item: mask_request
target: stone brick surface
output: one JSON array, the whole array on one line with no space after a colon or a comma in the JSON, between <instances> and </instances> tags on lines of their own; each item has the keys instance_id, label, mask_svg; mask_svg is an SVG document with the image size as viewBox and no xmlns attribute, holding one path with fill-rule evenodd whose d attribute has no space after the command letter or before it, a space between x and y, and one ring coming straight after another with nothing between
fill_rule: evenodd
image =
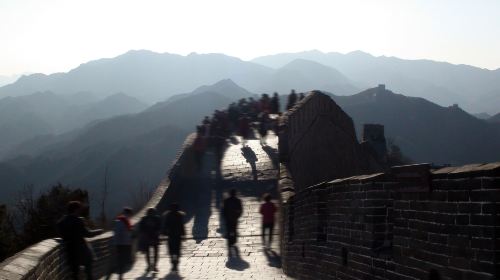
<instances>
[{"instance_id":1,"label":"stone brick surface","mask_svg":"<svg viewBox=\"0 0 500 280\"><path fill-rule=\"evenodd\" d=\"M375 160L358 142L352 119L328 96L318 91L311 92L291 110L285 113L280 121L279 148L280 161L286 162L290 172L294 177L295 189L301 189L325 181L364 173L380 169L379 165Z\"/></svg>"},{"instance_id":2,"label":"stone brick surface","mask_svg":"<svg viewBox=\"0 0 500 280\"><path fill-rule=\"evenodd\" d=\"M271 250L265 250L260 237L261 229L261 218L258 212L261 196L267 192L276 193L277 181L277 168L272 158L276 152L277 138L272 134L268 138L268 147L262 148L258 140L249 140L247 149L243 150L238 138L235 143L228 145L221 163L219 177L213 153L209 151L205 156L202 169L199 174L190 180L184 186L186 190L176 197L186 214L187 221L186 228L188 232L187 240L183 242L181 263L179 267L179 273L170 273L171 266L164 241L160 248L159 273L145 272L146 266L143 254L138 253L134 267L124 275L125 279L287 279L281 268L281 258L279 254L279 225L275 229L275 234ZM224 237L224 225L220 215L221 204L226 191L231 188L236 188L243 203L244 209L238 228L240 236L237 243L240 253L240 258L228 258L226 239ZM110 279L117 279L116 274ZM193 188L198 191L192 193Z\"/></svg>"},{"instance_id":3,"label":"stone brick surface","mask_svg":"<svg viewBox=\"0 0 500 280\"><path fill-rule=\"evenodd\" d=\"M498 257L500 253L498 238L500 231L498 209L500 182L498 177L486 177L485 174L494 175L499 164L494 163L486 165L472 165L435 171L430 174L422 169L425 165L401 167L394 173L350 177L312 186L294 193L293 180L281 180L281 178L290 178L285 165L280 165L280 188L282 192L283 266L285 273L300 279L428 279L430 270L436 270L442 279L498 279L499 272ZM327 235L325 240L320 234L326 223ZM326 208L323 204L324 199L328 201Z\"/></svg>"}]
</instances>

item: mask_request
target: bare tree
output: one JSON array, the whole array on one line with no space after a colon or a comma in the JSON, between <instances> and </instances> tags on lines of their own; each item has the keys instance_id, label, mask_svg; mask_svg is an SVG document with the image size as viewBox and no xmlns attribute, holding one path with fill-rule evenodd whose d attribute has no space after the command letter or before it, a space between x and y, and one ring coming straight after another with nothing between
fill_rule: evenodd
<instances>
[{"instance_id":1,"label":"bare tree","mask_svg":"<svg viewBox=\"0 0 500 280\"><path fill-rule=\"evenodd\" d=\"M22 189L18 194L14 205L16 210L14 216L14 222L16 226L21 227L32 217L35 211L35 207L34 186L32 185L25 185Z\"/></svg>"},{"instance_id":2,"label":"bare tree","mask_svg":"<svg viewBox=\"0 0 500 280\"><path fill-rule=\"evenodd\" d=\"M107 224L106 209L107 199L109 191L108 190L108 179L109 163L106 163L104 173L104 179L102 193L101 206L101 210L99 220L100 223L103 228L106 228Z\"/></svg>"},{"instance_id":3,"label":"bare tree","mask_svg":"<svg viewBox=\"0 0 500 280\"><path fill-rule=\"evenodd\" d=\"M136 211L140 210L151 198L153 193L153 188L144 180L140 182L138 187L131 190L130 194L131 198L130 200L131 202L130 206Z\"/></svg>"}]
</instances>

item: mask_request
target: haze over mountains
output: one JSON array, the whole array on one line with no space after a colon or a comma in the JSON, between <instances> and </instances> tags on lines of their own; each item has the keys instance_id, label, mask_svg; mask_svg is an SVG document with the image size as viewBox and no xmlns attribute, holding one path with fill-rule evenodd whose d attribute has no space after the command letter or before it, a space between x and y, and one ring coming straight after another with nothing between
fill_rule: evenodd
<instances>
[{"instance_id":1,"label":"haze over mountains","mask_svg":"<svg viewBox=\"0 0 500 280\"><path fill-rule=\"evenodd\" d=\"M17 82L0 88L0 196L12 198L23 185L33 184L40 189L59 182L88 189L95 205L100 198L105 169L108 168L111 200L108 210L113 211L120 207L117 202L129 201L139 185L155 186L161 178L187 135L192 132L203 117L241 98L277 91L282 95L282 106L291 88L300 92L318 89L331 93L332 98L352 117L359 133L363 123L379 123L385 125L387 137L394 139L405 155L418 162L426 162L458 164L497 161L500 157L499 71L491 71L468 66L428 61L413 61L373 56L360 52L346 54L309 52L262 57L249 62L219 54L181 56L143 51L132 51L115 58L98 60L83 64L69 72L50 75L36 74L20 78ZM479 115L487 119L480 120L460 108L489 113ZM391 92L371 87L384 82ZM461 107L449 106L457 102Z\"/></svg>"},{"instance_id":2,"label":"haze over mountains","mask_svg":"<svg viewBox=\"0 0 500 280\"><path fill-rule=\"evenodd\" d=\"M492 114L498 113L500 101L500 69L493 71L465 65L457 65L427 60L408 60L383 56L377 57L358 51L345 54L314 51L280 54L262 57L247 61L221 54L192 54L185 56L166 53L161 54L148 51L131 51L114 58L100 59L83 64L67 73L58 73L50 75L37 74L21 77L17 82L0 88L0 97L25 95L40 91L49 91L59 94L70 94L78 92L90 92L98 96L107 96L113 93L121 92L149 103L160 101L180 92L190 92L201 85L212 84L223 79L230 79L244 88L256 93L278 91L288 91L293 85L298 91L317 89L333 92L338 95L348 95L383 82L397 92L403 92L408 96L423 97L444 107L457 103L467 111L473 113L486 112Z\"/></svg>"},{"instance_id":3,"label":"haze over mountains","mask_svg":"<svg viewBox=\"0 0 500 280\"><path fill-rule=\"evenodd\" d=\"M150 188L156 185L163 176L187 135L194 131L195 127L205 115L211 115L215 109L221 109L244 95L248 97L252 95L229 80L225 80L210 87L202 87L173 101L159 103L139 113L120 116L94 122L87 126L65 134L47 139L34 150L31 144L23 145L16 149L17 157L0 163L0 185L4 186L0 191L1 197L12 197L24 185L33 184L39 189L60 181L75 187L83 187L89 189L94 207L101 197L105 169L108 167L108 180L110 188L110 202L108 209L116 210L122 207L118 203L131 202L132 196L137 194L138 186L146 185ZM235 98L230 97L234 93L241 93Z\"/></svg>"},{"instance_id":4,"label":"haze over mountains","mask_svg":"<svg viewBox=\"0 0 500 280\"><path fill-rule=\"evenodd\" d=\"M317 62L336 69L354 81L361 88L366 88L379 83L386 84L397 92L403 92L409 96L423 97L440 105L447 106L456 103L471 113L482 112L497 113L500 109L500 69L493 71L466 65L454 65L449 63L426 60L406 60L393 57L382 56L378 57L359 51L343 54L333 52L327 53L316 51L308 51L297 53L289 53L260 57L251 61L273 68L279 68L297 59L303 59Z\"/></svg>"},{"instance_id":5,"label":"haze over mountains","mask_svg":"<svg viewBox=\"0 0 500 280\"><path fill-rule=\"evenodd\" d=\"M403 152L415 162L427 162L439 164L449 164L456 165L481 162L492 162L500 160L500 123L492 123L476 118L456 106L442 107L422 98L409 97L386 90L381 90L376 87L351 96L331 96L353 119L359 135L361 134L362 125L366 123L379 123L385 126L386 137L392 138L401 148Z\"/></svg>"},{"instance_id":6,"label":"haze over mountains","mask_svg":"<svg viewBox=\"0 0 500 280\"><path fill-rule=\"evenodd\" d=\"M81 127L92 121L130 113L135 113L141 111L147 107L145 104L134 98L125 95L121 93L111 95L103 99L97 98L88 93L81 93L69 95L57 95L51 92L46 91L17 97L7 97L0 99L0 160L9 154L9 150L26 141L36 136L59 134Z\"/></svg>"}]
</instances>

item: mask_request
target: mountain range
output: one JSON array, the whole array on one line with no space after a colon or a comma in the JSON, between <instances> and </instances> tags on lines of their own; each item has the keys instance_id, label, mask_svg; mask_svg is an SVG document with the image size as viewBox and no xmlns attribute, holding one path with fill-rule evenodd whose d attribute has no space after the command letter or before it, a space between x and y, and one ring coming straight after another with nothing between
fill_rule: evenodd
<instances>
[{"instance_id":1,"label":"mountain range","mask_svg":"<svg viewBox=\"0 0 500 280\"><path fill-rule=\"evenodd\" d=\"M131 202L139 186L153 187L161 180L180 147L186 136L194 130L204 116L212 114L215 109L223 109L230 103L243 96L247 97L253 95L229 80L224 80L211 86L205 86L187 94L183 94L175 100L158 103L139 113L119 116L93 122L82 128L38 141L37 147L33 148L33 140L16 147L16 157L0 162L0 183L3 187L0 191L2 197L15 197L15 193L24 185L34 184L39 191L54 183L61 182L76 187L83 187L89 191L94 209L101 198L101 194L104 183L105 170L108 170L107 180L109 185L109 204L107 208L112 213L124 205L118 204ZM241 94L231 98L232 92Z\"/></svg>"},{"instance_id":2,"label":"mountain range","mask_svg":"<svg viewBox=\"0 0 500 280\"><path fill-rule=\"evenodd\" d=\"M95 207L101 196L105 170L108 169L108 179L110 190L109 211L116 211L124 201L130 201L140 185L154 186L159 182L187 134L193 131L202 118L238 99L255 95L239 86L231 80L226 79L209 86L203 86L189 93L180 94L158 103L138 113L118 116L94 121L83 127L56 136L34 138L17 146L10 159L0 162L0 185L4 186L0 192L3 197L13 197L22 185L35 184L39 190L58 182L89 189ZM457 106L443 107L421 98L409 97L378 88L372 88L351 96L330 95L353 119L360 136L362 125L366 123L379 123L385 126L387 136L400 146L404 154L417 162L427 162L457 164L496 161L500 158L500 124L488 122L470 115ZM283 106L287 95L282 95Z\"/></svg>"},{"instance_id":3,"label":"mountain range","mask_svg":"<svg viewBox=\"0 0 500 280\"><path fill-rule=\"evenodd\" d=\"M33 184L39 191L58 182L90 190L93 206L100 200L106 169L111 198L107 210L113 213L121 207L120 203L131 201L139 186L153 187L158 183L185 138L205 116L241 98L253 96L257 93L278 91L281 95L281 106L285 105L288 91L293 88L300 92L317 89L327 92L353 119L360 138L362 125L366 123L379 123L385 126L387 136L400 146L405 155L417 162L427 162L457 164L498 161L500 157L500 117L497 99L498 72L466 66L429 61L414 61L383 57L376 57L360 52L345 54L309 52L262 57L249 62L219 54L193 54L186 56L140 51L132 51L115 58L98 60L83 64L69 72L49 75L37 74L21 77L16 82L0 88L0 197L11 200L23 185ZM384 82L392 91L375 88L363 90ZM484 113L477 115L485 120L469 114L469 110Z\"/></svg>"},{"instance_id":4,"label":"mountain range","mask_svg":"<svg viewBox=\"0 0 500 280\"><path fill-rule=\"evenodd\" d=\"M442 107L422 98L410 97L377 88L372 88L351 96L331 96L352 118L358 131L358 135L361 136L362 125L368 123L376 123L385 125L386 137L391 138L402 150L404 154L416 162L426 162L438 164L446 164L457 165L469 163L492 162L500 160L500 123L492 123L488 121L479 119L469 114L457 106Z\"/></svg>"},{"instance_id":5,"label":"mountain range","mask_svg":"<svg viewBox=\"0 0 500 280\"><path fill-rule=\"evenodd\" d=\"M488 117L488 120L489 122L500 123L500 113L499 113L495 115L490 117L489 119Z\"/></svg>"},{"instance_id":6,"label":"mountain range","mask_svg":"<svg viewBox=\"0 0 500 280\"><path fill-rule=\"evenodd\" d=\"M456 65L444 62L439 62L428 60L407 60L394 57L381 56L377 57L360 51L343 54L334 52L326 53L318 51L308 51L296 53L285 53L257 58L251 61L272 68L277 69L297 59L303 59L320 63L326 66L336 69L353 81L358 88L366 88L378 84L385 84L397 92L403 92L409 96L422 97L440 105L447 106L454 104L458 104L463 108L472 113L488 112L493 114L498 113L500 101L500 69L494 70L489 70L466 65Z\"/></svg>"},{"instance_id":7,"label":"mountain range","mask_svg":"<svg viewBox=\"0 0 500 280\"><path fill-rule=\"evenodd\" d=\"M458 104L468 112L497 114L499 110L500 98L500 69L494 71L466 65L454 65L449 63L426 60L406 60L393 57L375 56L359 51L344 54L313 51L294 53L286 53L262 57L247 61L221 54L192 54L185 56L141 50L128 52L114 58L101 59L85 63L67 73L58 73L49 75L35 74L21 77L14 83L0 87L0 96L15 96L31 94L35 92L51 91L57 94L73 94L79 92L89 92L101 97L117 92L121 92L147 103L162 101L181 92L190 92L201 85L212 84L223 79L230 79L244 88L256 93L277 91L286 94L292 87L299 91L318 89L331 92L337 95L349 95L381 83L386 85L397 92L403 92L409 96L421 97L443 106Z\"/></svg>"},{"instance_id":8,"label":"mountain range","mask_svg":"<svg viewBox=\"0 0 500 280\"><path fill-rule=\"evenodd\" d=\"M0 100L0 159L8 156L10 150L19 144L38 136L60 134L83 126L92 121L130 113L136 113L145 109L147 105L132 97L127 96L121 93L114 94L99 100L91 94L87 93L80 93L69 95L58 95L47 91L16 97L7 97Z\"/></svg>"}]
</instances>

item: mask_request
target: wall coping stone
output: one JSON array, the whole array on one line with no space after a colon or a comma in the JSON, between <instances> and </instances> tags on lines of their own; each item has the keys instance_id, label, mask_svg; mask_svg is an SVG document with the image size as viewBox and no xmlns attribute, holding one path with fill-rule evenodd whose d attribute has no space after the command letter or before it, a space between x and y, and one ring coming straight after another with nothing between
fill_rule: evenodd
<instances>
[{"instance_id":1,"label":"wall coping stone","mask_svg":"<svg viewBox=\"0 0 500 280\"><path fill-rule=\"evenodd\" d=\"M430 184L433 179L445 179L450 177L449 174L454 175L451 179L466 179L470 177L483 177L488 174L494 176L500 176L500 162L496 162L485 164L471 164L455 167L446 167L430 171L430 164L426 163L396 166L391 167L390 172L384 173L376 173L359 175L322 182L305 188L304 191L310 191L314 189L321 188L327 185L340 185L347 184L352 185L356 184L373 182L398 183L402 180L415 179L413 186L402 188L398 184L394 186L400 191L408 191L413 192L430 191ZM295 192L294 188L288 185L293 185L293 179L289 176L289 172L280 170L280 192L286 192L288 191Z\"/></svg>"},{"instance_id":2,"label":"wall coping stone","mask_svg":"<svg viewBox=\"0 0 500 280\"><path fill-rule=\"evenodd\" d=\"M496 176L496 177L500 176L500 162L494 162L492 163L485 163L469 164L457 167L447 167L432 171L433 177L438 178L453 178L468 177L491 176Z\"/></svg>"}]
</instances>

